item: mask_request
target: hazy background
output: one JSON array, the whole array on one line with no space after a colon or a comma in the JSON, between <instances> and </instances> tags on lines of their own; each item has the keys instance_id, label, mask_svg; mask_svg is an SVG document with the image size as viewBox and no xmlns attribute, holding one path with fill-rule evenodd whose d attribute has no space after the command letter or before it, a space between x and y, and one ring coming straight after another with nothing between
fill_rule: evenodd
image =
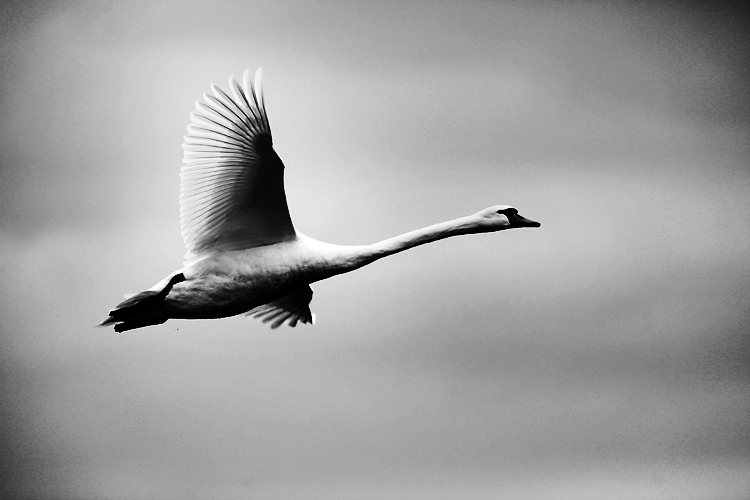
<instances>
[{"instance_id":1,"label":"hazy background","mask_svg":"<svg viewBox=\"0 0 750 500\"><path fill-rule=\"evenodd\" d=\"M2 498L109 499L742 499L750 493L750 225L748 12L717 4L609 2L14 2L0 7L2 108L0 197L2 432ZM146 289L182 264L178 201L182 138L194 103L214 82L225 89L228 75L264 66L266 101L277 150L287 165L286 184L293 221L302 232L331 243L364 244L499 203L514 205L543 228L457 238L407 252L314 286L318 325L273 331L243 317L214 321L177 321L120 335L93 327L125 293Z\"/></svg>"}]
</instances>

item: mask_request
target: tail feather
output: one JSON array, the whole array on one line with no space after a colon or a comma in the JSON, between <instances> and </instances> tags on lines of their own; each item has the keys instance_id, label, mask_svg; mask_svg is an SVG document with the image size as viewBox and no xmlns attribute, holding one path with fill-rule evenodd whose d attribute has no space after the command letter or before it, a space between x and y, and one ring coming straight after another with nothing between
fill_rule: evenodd
<instances>
[{"instance_id":1,"label":"tail feather","mask_svg":"<svg viewBox=\"0 0 750 500\"><path fill-rule=\"evenodd\" d=\"M162 290L149 290L131 295L109 312L109 316L97 326L105 326L114 325L115 331L120 332L166 322L169 318L158 312L164 300L174 285L187 279L181 272L172 277Z\"/></svg>"},{"instance_id":2,"label":"tail feather","mask_svg":"<svg viewBox=\"0 0 750 500\"><path fill-rule=\"evenodd\" d=\"M104 326L108 326L116 323L118 321L111 316L111 312L110 315L107 319L106 319L97 325L98 326L102 327Z\"/></svg>"}]
</instances>

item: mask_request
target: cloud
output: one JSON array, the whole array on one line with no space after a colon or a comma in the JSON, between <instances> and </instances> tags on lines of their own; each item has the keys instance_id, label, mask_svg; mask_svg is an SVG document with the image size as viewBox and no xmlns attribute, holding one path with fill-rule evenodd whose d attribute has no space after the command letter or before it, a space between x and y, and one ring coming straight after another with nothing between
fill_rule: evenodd
<instances>
[{"instance_id":1,"label":"cloud","mask_svg":"<svg viewBox=\"0 0 750 500\"><path fill-rule=\"evenodd\" d=\"M544 498L669 498L740 497L747 488L748 450L747 267L748 226L747 125L743 33L732 19L701 9L565 3L510 6L488 3L305 4L172 3L101 5L83 2L54 6L6 7L2 62L3 100L0 265L2 269L3 494L11 498L67 496L99 498L265 497ZM146 288L180 265L182 254L177 207L179 148L190 108L211 83L260 63L265 65L267 98L276 147L287 164L286 180L293 220L304 233L334 243L365 243L502 202L543 223L542 229L465 237L425 246L315 286L316 327L272 332L243 318L198 322L176 321L123 335L92 328L124 293Z\"/></svg>"}]
</instances>

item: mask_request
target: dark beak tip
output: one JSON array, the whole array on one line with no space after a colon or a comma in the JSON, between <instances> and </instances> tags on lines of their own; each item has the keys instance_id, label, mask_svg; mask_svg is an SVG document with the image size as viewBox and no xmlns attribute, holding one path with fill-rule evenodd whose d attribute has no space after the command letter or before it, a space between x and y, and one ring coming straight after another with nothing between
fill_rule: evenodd
<instances>
[{"instance_id":1,"label":"dark beak tip","mask_svg":"<svg viewBox=\"0 0 750 500\"><path fill-rule=\"evenodd\" d=\"M518 216L519 221L520 223L520 227L541 227L541 223L528 219L524 217Z\"/></svg>"}]
</instances>

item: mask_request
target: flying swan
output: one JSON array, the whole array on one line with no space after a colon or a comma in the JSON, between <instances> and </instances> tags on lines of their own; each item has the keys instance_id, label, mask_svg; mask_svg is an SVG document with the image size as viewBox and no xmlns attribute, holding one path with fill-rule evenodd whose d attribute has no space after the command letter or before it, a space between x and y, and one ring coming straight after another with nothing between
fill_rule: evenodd
<instances>
[{"instance_id":1,"label":"flying swan","mask_svg":"<svg viewBox=\"0 0 750 500\"><path fill-rule=\"evenodd\" d=\"M453 236L526 227L540 227L540 223L522 217L515 208L505 205L493 206L471 215L425 227L370 245L348 246L329 244L307 237L294 228L288 210L283 182L284 164L272 147L272 137L261 88L262 73L259 68L252 84L249 69L244 72L241 86L233 75L229 80L230 95L212 84L212 95L203 93L204 102L197 102L183 147L184 155L181 177L180 209L182 234L187 250L183 268L172 273L148 290L129 296L112 310L100 326L113 325L117 332L165 323L168 319L212 319L244 314L259 319L275 328L285 323L292 327L299 323L312 323L315 319L309 307L313 294L310 284L340 274L352 271L382 258L413 247Z\"/></svg>"}]
</instances>

